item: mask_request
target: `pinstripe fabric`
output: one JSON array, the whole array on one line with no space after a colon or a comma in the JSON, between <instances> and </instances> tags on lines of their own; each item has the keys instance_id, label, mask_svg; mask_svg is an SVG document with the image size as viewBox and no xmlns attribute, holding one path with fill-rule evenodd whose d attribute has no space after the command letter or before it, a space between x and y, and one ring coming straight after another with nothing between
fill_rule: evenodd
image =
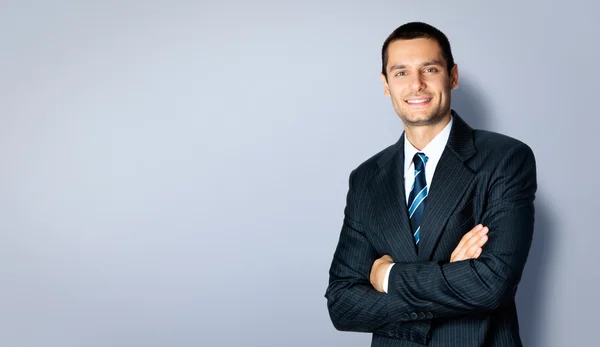
<instances>
[{"instance_id":1,"label":"pinstripe fabric","mask_svg":"<svg viewBox=\"0 0 600 347\"><path fill-rule=\"evenodd\" d=\"M330 281L325 295L332 322L338 330L373 333L372 346L521 346L514 297L528 253L533 234L534 198L537 187L534 155L528 146L519 141L500 134L472 129L453 111L455 121L445 150L438 164L423 216L421 238L417 254L408 215L402 177L404 157L403 136L399 141L363 163L351 173L342 229L329 271ZM479 222L490 227L489 239L481 256L476 260L448 263L451 253L463 235ZM396 263L390 272L388 294L376 292L369 283L369 273L373 262L384 254L390 254Z\"/></svg>"}]
</instances>

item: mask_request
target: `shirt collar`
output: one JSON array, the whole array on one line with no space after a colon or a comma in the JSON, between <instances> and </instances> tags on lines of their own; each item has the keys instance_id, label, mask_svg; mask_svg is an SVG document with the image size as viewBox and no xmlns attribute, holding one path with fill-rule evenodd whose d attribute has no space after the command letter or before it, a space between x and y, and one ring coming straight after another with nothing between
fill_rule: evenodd
<instances>
[{"instance_id":1,"label":"shirt collar","mask_svg":"<svg viewBox=\"0 0 600 347\"><path fill-rule=\"evenodd\" d=\"M404 172L406 177L407 173L411 167L414 155L418 152L424 153L428 158L428 163L433 162L437 163L441 157L449 138L450 132L453 122L453 118L451 115L451 119L444 129L438 134L420 151L413 146L407 138L406 133L404 137ZM412 171L409 172L412 176Z\"/></svg>"}]
</instances>

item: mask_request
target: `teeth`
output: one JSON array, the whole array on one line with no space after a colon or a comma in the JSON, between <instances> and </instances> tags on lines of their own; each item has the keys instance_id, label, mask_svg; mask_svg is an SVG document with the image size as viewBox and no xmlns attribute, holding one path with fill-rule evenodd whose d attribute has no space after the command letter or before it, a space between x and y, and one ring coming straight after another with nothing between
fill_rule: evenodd
<instances>
[{"instance_id":1,"label":"teeth","mask_svg":"<svg viewBox=\"0 0 600 347\"><path fill-rule=\"evenodd\" d=\"M430 99L422 99L420 100L409 100L406 102L411 103L422 103L427 101Z\"/></svg>"}]
</instances>

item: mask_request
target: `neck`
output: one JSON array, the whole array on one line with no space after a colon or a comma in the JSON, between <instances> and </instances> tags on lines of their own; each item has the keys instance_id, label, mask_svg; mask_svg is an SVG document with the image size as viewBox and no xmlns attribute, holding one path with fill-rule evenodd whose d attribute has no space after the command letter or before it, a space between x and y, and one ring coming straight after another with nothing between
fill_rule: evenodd
<instances>
[{"instance_id":1,"label":"neck","mask_svg":"<svg viewBox=\"0 0 600 347\"><path fill-rule=\"evenodd\" d=\"M413 146L419 150L421 150L429 144L446 126L450 121L450 114L446 117L445 117L438 122L434 124L422 125L415 126L409 125L405 125L405 133L408 140Z\"/></svg>"}]
</instances>

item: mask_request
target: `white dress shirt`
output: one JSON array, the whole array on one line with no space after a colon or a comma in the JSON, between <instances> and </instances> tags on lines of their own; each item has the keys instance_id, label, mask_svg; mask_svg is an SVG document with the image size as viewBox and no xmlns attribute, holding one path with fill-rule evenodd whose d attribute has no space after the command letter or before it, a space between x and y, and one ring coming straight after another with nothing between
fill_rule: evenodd
<instances>
[{"instance_id":1,"label":"white dress shirt","mask_svg":"<svg viewBox=\"0 0 600 347\"><path fill-rule=\"evenodd\" d=\"M453 117L451 117L450 121L444 129L435 137L420 151L413 146L405 135L404 140L404 181L406 202L408 205L408 199L410 194L410 190L414 182L414 167L413 158L416 153L420 152L425 154L428 158L425 168L426 179L428 190L429 192L434 181L433 182L433 177L436 167L446 146L453 122ZM387 294L388 288L388 280L391 269L394 264L391 264L388 268L384 280L383 289Z\"/></svg>"}]
</instances>

